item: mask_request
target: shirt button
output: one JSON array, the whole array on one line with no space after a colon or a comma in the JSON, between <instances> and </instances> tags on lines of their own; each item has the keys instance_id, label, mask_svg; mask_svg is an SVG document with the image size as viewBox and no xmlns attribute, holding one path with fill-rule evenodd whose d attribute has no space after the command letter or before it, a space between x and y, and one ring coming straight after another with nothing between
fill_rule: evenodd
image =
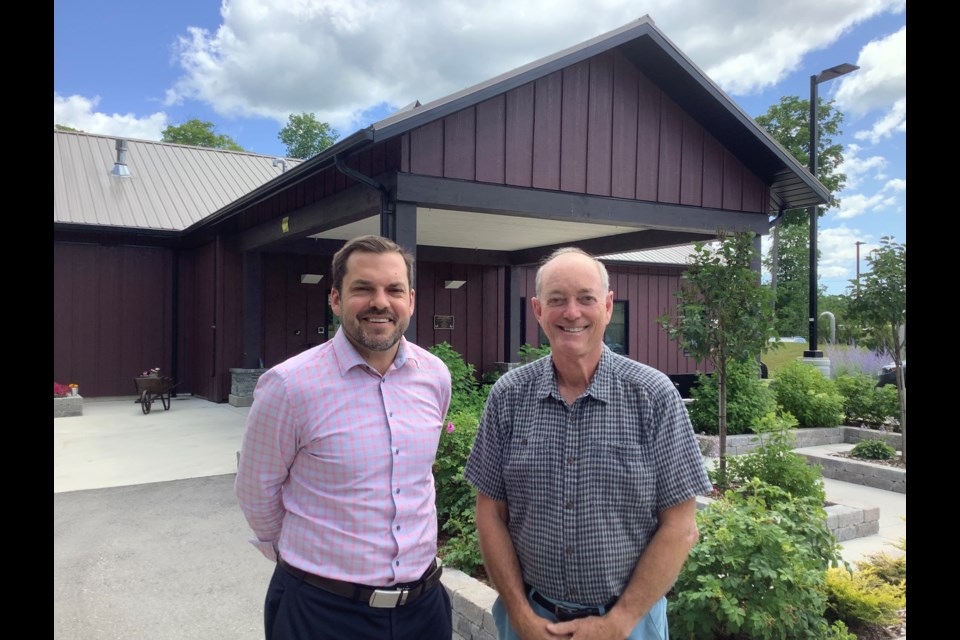
<instances>
[{"instance_id":1,"label":"shirt button","mask_svg":"<svg viewBox=\"0 0 960 640\"><path fill-rule=\"evenodd\" d=\"M574 465L574 457L571 456L567 458L567 463L572 465L573 463Z\"/></svg>"},{"instance_id":2,"label":"shirt button","mask_svg":"<svg viewBox=\"0 0 960 640\"><path fill-rule=\"evenodd\" d=\"M574 501L569 501L564 504L566 509L572 509L574 506Z\"/></svg>"},{"instance_id":3,"label":"shirt button","mask_svg":"<svg viewBox=\"0 0 960 640\"><path fill-rule=\"evenodd\" d=\"M394 451L395 455L398 455L399 453L399 448L395 448Z\"/></svg>"},{"instance_id":4,"label":"shirt button","mask_svg":"<svg viewBox=\"0 0 960 640\"><path fill-rule=\"evenodd\" d=\"M398 526L397 524L396 529L398 532L401 528L401 526L399 525Z\"/></svg>"},{"instance_id":5,"label":"shirt button","mask_svg":"<svg viewBox=\"0 0 960 640\"><path fill-rule=\"evenodd\" d=\"M567 556L573 555L574 551L573 547L566 547L565 552Z\"/></svg>"},{"instance_id":6,"label":"shirt button","mask_svg":"<svg viewBox=\"0 0 960 640\"><path fill-rule=\"evenodd\" d=\"M571 589L568 596L575 597L578 595L578 591L575 589Z\"/></svg>"},{"instance_id":7,"label":"shirt button","mask_svg":"<svg viewBox=\"0 0 960 640\"><path fill-rule=\"evenodd\" d=\"M527 444L527 438L523 438L521 441L522 446Z\"/></svg>"},{"instance_id":8,"label":"shirt button","mask_svg":"<svg viewBox=\"0 0 960 640\"><path fill-rule=\"evenodd\" d=\"M399 495L401 491L400 488L397 488L395 491L395 493Z\"/></svg>"},{"instance_id":9,"label":"shirt button","mask_svg":"<svg viewBox=\"0 0 960 640\"><path fill-rule=\"evenodd\" d=\"M399 566L400 562L401 561L397 560L395 562L395 566Z\"/></svg>"}]
</instances>

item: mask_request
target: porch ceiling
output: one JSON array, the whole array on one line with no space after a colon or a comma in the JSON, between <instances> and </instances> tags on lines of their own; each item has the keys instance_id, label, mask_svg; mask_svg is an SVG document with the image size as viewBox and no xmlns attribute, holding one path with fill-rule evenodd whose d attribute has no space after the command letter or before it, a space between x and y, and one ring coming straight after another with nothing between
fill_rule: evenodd
<instances>
[{"instance_id":1,"label":"porch ceiling","mask_svg":"<svg viewBox=\"0 0 960 640\"><path fill-rule=\"evenodd\" d=\"M417 245L470 249L512 251L548 245L562 244L640 231L646 228L614 225L547 220L468 211L456 211L417 207ZM360 235L380 233L379 214L367 218L316 234L310 237L333 240L347 240Z\"/></svg>"}]
</instances>

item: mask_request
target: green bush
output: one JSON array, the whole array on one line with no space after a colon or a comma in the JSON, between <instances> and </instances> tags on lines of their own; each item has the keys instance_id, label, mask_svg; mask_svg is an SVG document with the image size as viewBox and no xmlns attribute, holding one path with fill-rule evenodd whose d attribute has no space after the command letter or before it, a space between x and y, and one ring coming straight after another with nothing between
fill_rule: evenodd
<instances>
[{"instance_id":1,"label":"green bush","mask_svg":"<svg viewBox=\"0 0 960 640\"><path fill-rule=\"evenodd\" d=\"M896 393L896 388L889 386L876 388L876 380L868 375L858 374L840 375L835 378L834 382L838 391L844 399L843 409L847 424L858 424L862 422L872 425L881 425L889 418L899 416L899 404ZM892 394L886 389L893 389Z\"/></svg>"},{"instance_id":2,"label":"green bush","mask_svg":"<svg viewBox=\"0 0 960 640\"><path fill-rule=\"evenodd\" d=\"M693 548L675 584L668 609L671 636L683 639L720 638L782 639L793 638L851 638L840 625L830 627L824 615L828 603L824 586L827 567L840 563L839 551L832 534L825 528L825 513L821 502L809 497L796 497L777 487L753 480L736 491L730 491L697 514L700 542Z\"/></svg>"},{"instance_id":3,"label":"green bush","mask_svg":"<svg viewBox=\"0 0 960 640\"><path fill-rule=\"evenodd\" d=\"M844 568L830 568L827 573L826 582L828 597L828 618L840 620L853 630L868 630L896 623L898 619L897 612L905 607L905 597L902 591L896 586L885 583L874 575L864 572L851 573Z\"/></svg>"},{"instance_id":4,"label":"green bush","mask_svg":"<svg viewBox=\"0 0 960 640\"><path fill-rule=\"evenodd\" d=\"M519 349L518 354L521 362L525 363L530 363L545 356L550 355L551 351L549 344L538 347L534 347L528 343L524 343Z\"/></svg>"},{"instance_id":5,"label":"green bush","mask_svg":"<svg viewBox=\"0 0 960 640\"><path fill-rule=\"evenodd\" d=\"M479 419L477 413L469 411L448 414L449 421L442 432L433 469L435 484L438 527L445 535L440 537L445 540L438 552L447 564L472 574L482 564L475 524L475 509L476 491L464 476L465 465L477 431Z\"/></svg>"},{"instance_id":6,"label":"green bush","mask_svg":"<svg viewBox=\"0 0 960 640\"><path fill-rule=\"evenodd\" d=\"M733 363L728 367L727 384L727 435L749 433L769 413L776 411L776 403L767 383L759 378L759 367L756 362L751 361L744 363ZM695 400L687 408L695 431L713 435L719 434L719 401L718 380L716 375L698 374L697 383L691 390L691 397Z\"/></svg>"},{"instance_id":7,"label":"green bush","mask_svg":"<svg viewBox=\"0 0 960 640\"><path fill-rule=\"evenodd\" d=\"M746 454L728 457L727 462L727 481L733 486L745 485L755 478L784 490L796 498L808 497L821 504L826 500L820 465L808 465L804 458L792 452L795 442L795 437L784 429L757 436L761 445Z\"/></svg>"},{"instance_id":8,"label":"green bush","mask_svg":"<svg viewBox=\"0 0 960 640\"><path fill-rule=\"evenodd\" d=\"M833 381L825 377L813 366L797 361L782 368L771 385L774 391L777 403L785 410L793 414L803 427L835 427L843 422L843 398L837 391Z\"/></svg>"},{"instance_id":9,"label":"green bush","mask_svg":"<svg viewBox=\"0 0 960 640\"><path fill-rule=\"evenodd\" d=\"M452 396L448 414L453 415L467 410L478 414L482 412L490 386L481 387L477 380L475 369L473 365L466 362L460 354L447 342L443 342L427 349L432 353L443 360L451 374Z\"/></svg>"},{"instance_id":10,"label":"green bush","mask_svg":"<svg viewBox=\"0 0 960 640\"><path fill-rule=\"evenodd\" d=\"M891 446L880 440L862 440L855 445L851 451L851 456L859 458L877 460L890 460L896 456L896 450Z\"/></svg>"},{"instance_id":11,"label":"green bush","mask_svg":"<svg viewBox=\"0 0 960 640\"><path fill-rule=\"evenodd\" d=\"M894 431L900 433L899 419L900 421L900 403L896 386L894 385L886 385L875 389L879 396L877 403L877 413L891 419L894 423Z\"/></svg>"}]
</instances>

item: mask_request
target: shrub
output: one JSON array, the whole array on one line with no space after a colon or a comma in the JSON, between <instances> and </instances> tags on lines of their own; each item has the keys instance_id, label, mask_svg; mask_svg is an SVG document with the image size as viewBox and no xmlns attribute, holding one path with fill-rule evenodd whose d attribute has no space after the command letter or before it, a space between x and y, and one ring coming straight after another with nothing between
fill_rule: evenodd
<instances>
[{"instance_id":1,"label":"shrub","mask_svg":"<svg viewBox=\"0 0 960 640\"><path fill-rule=\"evenodd\" d=\"M815 637L851 637L839 626L829 627L824 614L827 602L824 586L826 568L841 561L834 537L826 528L822 503L808 497L796 497L777 487L754 480L736 491L730 491L696 515L701 540L692 550L676 582L668 611L671 635L680 638L752 638L761 639Z\"/></svg>"},{"instance_id":2,"label":"shrub","mask_svg":"<svg viewBox=\"0 0 960 640\"><path fill-rule=\"evenodd\" d=\"M727 435L749 433L768 414L776 411L776 405L773 395L765 381L759 378L759 365L752 361L744 363L733 363L728 367L727 384ZM715 435L719 433L719 399L718 380L716 375L697 374L697 383L691 390L691 397L695 400L687 408L695 431Z\"/></svg>"},{"instance_id":3,"label":"shrub","mask_svg":"<svg viewBox=\"0 0 960 640\"><path fill-rule=\"evenodd\" d=\"M899 418L900 420L900 403L896 385L886 385L875 389L878 395L877 404L877 414L885 416L885 421L889 418L894 424L894 431L900 433Z\"/></svg>"},{"instance_id":4,"label":"shrub","mask_svg":"<svg viewBox=\"0 0 960 640\"><path fill-rule=\"evenodd\" d=\"M898 587L886 583L869 573L863 572L852 573L843 568L832 568L827 571L826 583L828 598L828 618L842 621L853 630L866 630L880 626L895 624L898 620L897 612L905 607L905 597Z\"/></svg>"},{"instance_id":5,"label":"shrub","mask_svg":"<svg viewBox=\"0 0 960 640\"><path fill-rule=\"evenodd\" d=\"M755 478L765 483L776 486L797 498L808 497L821 504L825 501L825 492L820 465L808 465L803 457L792 452L795 441L794 436L785 430L779 430L770 433L758 435L761 445L748 453L728 458L727 465L727 481L734 486L744 485Z\"/></svg>"},{"instance_id":6,"label":"shrub","mask_svg":"<svg viewBox=\"0 0 960 640\"><path fill-rule=\"evenodd\" d=\"M525 363L529 363L546 356L551 353L551 348L549 344L538 347L534 347L528 343L524 343L519 349L518 354L521 362Z\"/></svg>"},{"instance_id":7,"label":"shrub","mask_svg":"<svg viewBox=\"0 0 960 640\"><path fill-rule=\"evenodd\" d=\"M837 391L833 381L825 377L814 366L798 361L783 367L774 380L772 386L778 404L785 410L793 414L802 427L835 427L843 421L843 398Z\"/></svg>"},{"instance_id":8,"label":"shrub","mask_svg":"<svg viewBox=\"0 0 960 640\"><path fill-rule=\"evenodd\" d=\"M858 458L878 460L890 460L896 456L896 450L892 447L884 442L879 440L862 440L855 445L851 451L851 455Z\"/></svg>"},{"instance_id":9,"label":"shrub","mask_svg":"<svg viewBox=\"0 0 960 640\"><path fill-rule=\"evenodd\" d=\"M886 391L887 387L876 387L875 378L862 374L840 375L835 378L834 382L838 391L844 399L843 408L847 423L854 424L862 422L873 425L882 425L887 418L899 415L899 405L895 387L891 387L893 391L891 404L891 394Z\"/></svg>"},{"instance_id":10,"label":"shrub","mask_svg":"<svg viewBox=\"0 0 960 640\"><path fill-rule=\"evenodd\" d=\"M825 344L823 347L824 355L830 359L834 376L862 374L874 378L879 374L883 366L893 361L893 356L884 350L877 351L850 345L837 345Z\"/></svg>"},{"instance_id":11,"label":"shrub","mask_svg":"<svg viewBox=\"0 0 960 640\"><path fill-rule=\"evenodd\" d=\"M884 552L878 552L866 556L866 560L857 561L855 565L860 573L871 575L885 583L897 587L905 596L906 574L906 555L894 557Z\"/></svg>"},{"instance_id":12,"label":"shrub","mask_svg":"<svg viewBox=\"0 0 960 640\"><path fill-rule=\"evenodd\" d=\"M439 551L447 564L472 574L482 564L475 524L475 509L476 491L464 476L465 464L478 428L478 414L470 411L449 414L449 421L442 432L433 469L436 491L436 502L439 528L445 535L445 541Z\"/></svg>"},{"instance_id":13,"label":"shrub","mask_svg":"<svg viewBox=\"0 0 960 640\"><path fill-rule=\"evenodd\" d=\"M443 360L451 374L452 396L448 414L452 415L466 411L471 411L479 414L483 408L489 388L482 390L477 380L474 366L464 361L462 357L447 341L433 346L427 350Z\"/></svg>"}]
</instances>

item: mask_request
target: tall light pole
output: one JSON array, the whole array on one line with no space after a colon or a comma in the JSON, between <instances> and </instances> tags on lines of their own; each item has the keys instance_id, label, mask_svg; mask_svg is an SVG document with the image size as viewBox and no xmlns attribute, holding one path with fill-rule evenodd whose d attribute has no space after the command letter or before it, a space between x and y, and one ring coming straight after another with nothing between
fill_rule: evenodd
<instances>
[{"instance_id":1,"label":"tall light pole","mask_svg":"<svg viewBox=\"0 0 960 640\"><path fill-rule=\"evenodd\" d=\"M818 206L811 206L809 210L810 223L809 244L809 350L804 351L803 358L823 358L823 352L818 350L817 331L817 232ZM817 115L818 99L818 84L831 80L859 69L856 65L844 63L824 70L810 77L810 117L809 170L816 179L817 175L818 137L818 119Z\"/></svg>"},{"instance_id":2,"label":"tall light pole","mask_svg":"<svg viewBox=\"0 0 960 640\"><path fill-rule=\"evenodd\" d=\"M855 241L856 249L856 279L857 287L859 287L860 273L860 246L867 243L864 241Z\"/></svg>"}]
</instances>

